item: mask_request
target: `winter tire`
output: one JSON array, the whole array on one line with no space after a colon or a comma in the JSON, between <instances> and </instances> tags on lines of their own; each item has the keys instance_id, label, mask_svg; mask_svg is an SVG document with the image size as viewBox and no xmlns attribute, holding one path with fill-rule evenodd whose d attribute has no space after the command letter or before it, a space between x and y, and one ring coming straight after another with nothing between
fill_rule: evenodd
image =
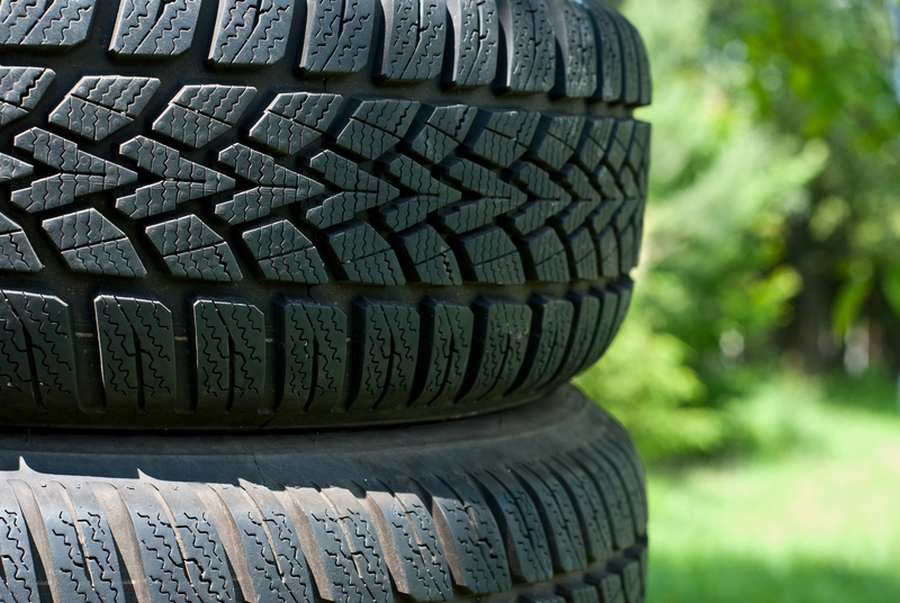
<instances>
[{"instance_id":1,"label":"winter tire","mask_svg":"<svg viewBox=\"0 0 900 603\"><path fill-rule=\"evenodd\" d=\"M636 603L642 600L646 568L646 504L642 468L628 436L618 424L569 385L536 402L496 414L431 425L355 432L289 435L178 436L0 435L0 546L3 550L0 600L36 603L84 600L98 603L183 601L209 603L290 601L297 602L487 601L577 603Z\"/></svg>"},{"instance_id":2,"label":"winter tire","mask_svg":"<svg viewBox=\"0 0 900 603\"><path fill-rule=\"evenodd\" d=\"M649 73L643 44L631 24L598 0L0 0L0 424L121 428L231 428L348 426L464 416L521 403L565 381L600 358L625 314L641 238L650 130L631 110L650 101Z\"/></svg>"}]
</instances>

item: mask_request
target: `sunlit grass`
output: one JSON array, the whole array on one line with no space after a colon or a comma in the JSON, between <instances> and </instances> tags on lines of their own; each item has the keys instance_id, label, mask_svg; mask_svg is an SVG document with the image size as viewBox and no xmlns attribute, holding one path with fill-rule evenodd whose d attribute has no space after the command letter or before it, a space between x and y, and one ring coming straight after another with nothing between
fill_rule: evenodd
<instances>
[{"instance_id":1,"label":"sunlit grass","mask_svg":"<svg viewBox=\"0 0 900 603\"><path fill-rule=\"evenodd\" d=\"M649 474L651 561L648 602L819 603L900 601L900 423L889 388L823 386L793 379L766 386L752 399L737 407L735 420L746 426L747 436L756 451L751 455L673 469L652 469Z\"/></svg>"}]
</instances>

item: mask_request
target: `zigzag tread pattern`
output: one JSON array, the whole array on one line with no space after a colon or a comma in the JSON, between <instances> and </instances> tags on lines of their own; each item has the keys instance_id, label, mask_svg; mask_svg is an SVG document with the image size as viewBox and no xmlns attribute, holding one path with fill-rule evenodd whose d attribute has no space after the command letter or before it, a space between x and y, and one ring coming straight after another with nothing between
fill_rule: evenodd
<instances>
[{"instance_id":1,"label":"zigzag tread pattern","mask_svg":"<svg viewBox=\"0 0 900 603\"><path fill-rule=\"evenodd\" d=\"M116 23L110 23L112 62L84 76L59 71L69 53L83 59L97 40L62 53L44 49L24 66L0 67L0 124L14 141L8 155L0 152L0 182L10 193L0 216L0 267L17 302L7 304L4 377L20 423L29 408L62 402L74 409L79 395L105 422L136 422L138 416L202 413L224 424L367 420L371 417L431 416L500 406L553 386L588 366L608 345L628 306L628 275L639 260L650 141L650 126L630 118L627 110L650 101L646 52L632 25L598 0L311 0L305 10L286 0L223 0L217 4L195 0L119 0ZM0 0L0 38L14 39L29 22L62 46L87 33L94 1L30 0L18 4ZM195 29L211 40L181 58L208 57L208 75L163 82L163 60L189 51ZM74 283L97 282L83 300L57 298L55 284L38 280L65 267ZM470 88L495 85L510 93L498 107L466 105ZM409 83L438 80L453 91L439 99L408 98ZM378 88L301 85L352 73L361 82L371 75ZM598 102L589 114L571 114L574 98L625 106L611 118ZM47 375L40 364L44 353L60 354L60 375ZM54 323L21 313L44 299ZM245 312L258 331L240 333L232 313ZM534 110L533 95L548 93L547 110ZM150 321L172 328L167 336L150 329ZM158 291L129 289L164 282ZM78 413L51 421L80 421ZM52 344L39 341L49 327Z\"/></svg>"},{"instance_id":2,"label":"zigzag tread pattern","mask_svg":"<svg viewBox=\"0 0 900 603\"><path fill-rule=\"evenodd\" d=\"M109 48L115 54L127 56L157 56L170 57L179 55L187 50L191 45L200 13L201 0L121 0L115 29Z\"/></svg>"},{"instance_id":3,"label":"zigzag tread pattern","mask_svg":"<svg viewBox=\"0 0 900 603\"><path fill-rule=\"evenodd\" d=\"M22 463L18 470L0 472L0 542L3 546L0 594L12 601L48 603L52 600L124 603L132 593L152 601L239 601L240 597L301 603L312 599L314 590L325 600L391 602L405 597L418 603L434 603L456 599L473 602L495 592L522 601L636 603L643 600L647 566L645 524L633 524L635 501L624 489L627 482L644 493L642 467L628 460L636 455L628 437L609 427L601 436L538 452L526 468L500 459L491 470L466 468L434 474L391 474L388 468L377 469L383 476L358 485L336 473L333 486L318 486L302 478L264 485L238 480L232 484L161 480L142 474L137 479L41 474ZM38 571L54 578L38 589ZM611 533L621 533L624 545L607 540ZM595 537L606 540L598 549L590 540ZM629 510L626 514L606 513L607 509Z\"/></svg>"},{"instance_id":4,"label":"zigzag tread pattern","mask_svg":"<svg viewBox=\"0 0 900 603\"><path fill-rule=\"evenodd\" d=\"M84 41L88 35L96 0L33 0L26 2L15 0L1 0L0 5L0 46L9 47L69 47Z\"/></svg>"}]
</instances>

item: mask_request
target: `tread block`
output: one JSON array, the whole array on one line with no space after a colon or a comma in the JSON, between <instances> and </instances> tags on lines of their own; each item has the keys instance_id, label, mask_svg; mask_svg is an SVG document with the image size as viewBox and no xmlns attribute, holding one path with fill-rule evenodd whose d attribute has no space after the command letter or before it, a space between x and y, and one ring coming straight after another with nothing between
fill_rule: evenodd
<instances>
[{"instance_id":1,"label":"tread block","mask_svg":"<svg viewBox=\"0 0 900 603\"><path fill-rule=\"evenodd\" d=\"M556 38L553 31L551 10L544 0L498 0L500 22L506 43L504 60L499 72L499 84L501 88L516 92L548 92L554 87L557 67L556 52Z\"/></svg>"},{"instance_id":2,"label":"tread block","mask_svg":"<svg viewBox=\"0 0 900 603\"><path fill-rule=\"evenodd\" d=\"M622 274L628 274L634 266L635 260L635 230L632 225L628 225L621 233L619 242L620 246L620 270Z\"/></svg>"},{"instance_id":3,"label":"tread block","mask_svg":"<svg viewBox=\"0 0 900 603\"><path fill-rule=\"evenodd\" d=\"M466 159L457 159L449 164L446 169L448 178L457 183L462 190L487 198L510 200L515 206L523 203L527 198L526 194L500 179L497 173Z\"/></svg>"},{"instance_id":4,"label":"tread block","mask_svg":"<svg viewBox=\"0 0 900 603\"><path fill-rule=\"evenodd\" d=\"M192 214L146 227L145 232L151 242L161 254L166 265L172 275L186 278L217 281L238 281L242 279L242 273L231 249L221 236Z\"/></svg>"},{"instance_id":5,"label":"tread block","mask_svg":"<svg viewBox=\"0 0 900 603\"><path fill-rule=\"evenodd\" d=\"M646 165L649 159L648 155L650 146L651 126L649 123L635 120L632 141L626 160L626 164L636 173L640 172Z\"/></svg>"},{"instance_id":6,"label":"tread block","mask_svg":"<svg viewBox=\"0 0 900 603\"><path fill-rule=\"evenodd\" d=\"M381 221L394 230L402 230L413 226L425 220L428 214L460 199L462 195L459 191L446 185L432 177L430 170L407 156L399 155L387 162L387 176L400 187L407 189L406 196L386 203L379 211Z\"/></svg>"},{"instance_id":7,"label":"tread block","mask_svg":"<svg viewBox=\"0 0 900 603\"><path fill-rule=\"evenodd\" d=\"M642 204L642 199L634 197L628 199L619 207L612 220L615 229L621 234L626 228L632 224L633 217Z\"/></svg>"},{"instance_id":8,"label":"tread block","mask_svg":"<svg viewBox=\"0 0 900 603\"><path fill-rule=\"evenodd\" d=\"M342 397L348 350L348 328L346 315L336 307L314 303L282 299L276 306L282 343L282 378L279 410L323 411L336 408Z\"/></svg>"},{"instance_id":9,"label":"tread block","mask_svg":"<svg viewBox=\"0 0 900 603\"><path fill-rule=\"evenodd\" d=\"M460 476L450 486L445 480L434 478L424 478L417 481L429 496L432 515L449 563L455 584L466 592L477 595L503 591L510 588L511 582L508 559L500 530L488 504L475 486L464 477Z\"/></svg>"},{"instance_id":10,"label":"tread block","mask_svg":"<svg viewBox=\"0 0 900 603\"><path fill-rule=\"evenodd\" d=\"M100 295L94 299L94 307L106 404L107 409L123 411L137 409L142 412L167 411L175 407L177 386L175 345L172 312L157 300L109 295Z\"/></svg>"},{"instance_id":11,"label":"tread block","mask_svg":"<svg viewBox=\"0 0 900 603\"><path fill-rule=\"evenodd\" d=\"M522 254L528 278L539 282L546 282L567 283L571 278L567 258L567 250L557 233L549 227L541 227L530 234L519 239ZM595 256L595 250L589 238L590 253Z\"/></svg>"},{"instance_id":12,"label":"tread block","mask_svg":"<svg viewBox=\"0 0 900 603\"><path fill-rule=\"evenodd\" d=\"M384 37L383 60L377 74L390 81L406 81L410 82L431 80L440 75L445 48L446 10L444 2L437 0L381 0L384 20Z\"/></svg>"},{"instance_id":13,"label":"tread block","mask_svg":"<svg viewBox=\"0 0 900 603\"><path fill-rule=\"evenodd\" d=\"M592 290L591 295L583 296L580 302L574 302L578 313L577 324L582 320L582 313L586 313L591 325L591 337L573 338L573 348L568 353L573 365L565 364L561 370L560 379L567 371L574 375L585 370L599 359L610 344L616 329L615 324L620 300L619 287L602 291ZM584 356L578 353L579 349L575 344L584 342ZM596 309L592 300L597 300ZM592 315L597 311L597 316Z\"/></svg>"},{"instance_id":14,"label":"tread block","mask_svg":"<svg viewBox=\"0 0 900 603\"><path fill-rule=\"evenodd\" d=\"M366 159L373 159L380 156L391 147L397 144L410 127L421 105L416 101L389 99L359 101L345 125L334 135L336 145Z\"/></svg>"},{"instance_id":15,"label":"tread block","mask_svg":"<svg viewBox=\"0 0 900 603\"><path fill-rule=\"evenodd\" d=\"M518 249L506 233L498 227L490 226L471 233L458 237L457 254L461 257L463 270L469 280L486 283L503 284L525 284L525 272Z\"/></svg>"},{"instance_id":16,"label":"tread block","mask_svg":"<svg viewBox=\"0 0 900 603\"><path fill-rule=\"evenodd\" d=\"M590 215L600 206L601 202L599 198L593 199L578 199L574 201L567 206L550 221L556 228L566 235L571 235L573 232L586 223Z\"/></svg>"},{"instance_id":17,"label":"tread block","mask_svg":"<svg viewBox=\"0 0 900 603\"><path fill-rule=\"evenodd\" d=\"M616 234L611 227L607 227L595 236L595 243L599 257L599 262L600 272L603 277L610 278L616 278L621 272L621 266L619 244Z\"/></svg>"},{"instance_id":18,"label":"tread block","mask_svg":"<svg viewBox=\"0 0 900 603\"><path fill-rule=\"evenodd\" d=\"M164 179L155 183L139 187L134 194L116 198L116 209L133 219L138 219L156 215L173 210L180 203L213 195L234 188L235 182L233 178L182 157L179 151L140 135L120 145L119 154L135 162L140 169L145 170Z\"/></svg>"},{"instance_id":19,"label":"tread block","mask_svg":"<svg viewBox=\"0 0 900 603\"><path fill-rule=\"evenodd\" d=\"M619 33L611 16L605 9L605 3L601 0L585 0L585 4L589 9L595 31L595 39L597 43L598 61L598 87L593 98L612 103L621 102L624 88L623 54Z\"/></svg>"},{"instance_id":20,"label":"tread block","mask_svg":"<svg viewBox=\"0 0 900 603\"><path fill-rule=\"evenodd\" d=\"M160 482L148 480L153 484L173 521L173 527L183 551L185 564L188 574L196 577L191 581L200 601L215 601L223 603L237 603L233 573L229 569L229 561L223 541L212 518L212 514L200 499L194 487L170 482ZM199 508L205 511L197 513Z\"/></svg>"},{"instance_id":21,"label":"tread block","mask_svg":"<svg viewBox=\"0 0 900 603\"><path fill-rule=\"evenodd\" d=\"M0 5L0 46L13 47L37 47L44 46L69 47L84 41L88 34L96 0L33 0L27 3L16 0L1 0Z\"/></svg>"},{"instance_id":22,"label":"tread block","mask_svg":"<svg viewBox=\"0 0 900 603\"><path fill-rule=\"evenodd\" d=\"M190 48L200 12L202 0L121 0L115 29L109 48L112 53L122 55L176 57Z\"/></svg>"},{"instance_id":23,"label":"tread block","mask_svg":"<svg viewBox=\"0 0 900 603\"><path fill-rule=\"evenodd\" d=\"M576 115L569 115L567 116L546 116L541 119L539 130L532 143L533 160L542 164L551 171L557 171L571 159L576 152L577 145L585 128L586 117Z\"/></svg>"},{"instance_id":24,"label":"tread block","mask_svg":"<svg viewBox=\"0 0 900 603\"><path fill-rule=\"evenodd\" d=\"M50 114L48 121L93 141L99 141L133 122L145 108L161 83L159 79L150 77L114 76L85 76L69 91L64 99Z\"/></svg>"},{"instance_id":25,"label":"tread block","mask_svg":"<svg viewBox=\"0 0 900 603\"><path fill-rule=\"evenodd\" d=\"M460 285L464 281L455 255L450 246L433 227L427 224L419 226L400 233L398 249L412 267L415 276L414 280L435 285Z\"/></svg>"},{"instance_id":26,"label":"tread block","mask_svg":"<svg viewBox=\"0 0 900 603\"><path fill-rule=\"evenodd\" d=\"M621 201L603 201L587 218L585 222L594 233L599 233L610 224L613 217L622 205Z\"/></svg>"},{"instance_id":27,"label":"tread block","mask_svg":"<svg viewBox=\"0 0 900 603\"><path fill-rule=\"evenodd\" d=\"M14 137L14 146L31 154L37 161L60 171L60 173L34 181L28 188L15 190L12 194L11 201L29 213L57 208L72 203L76 199L85 195L109 190L135 182L139 176L133 171L80 150L77 144L40 128L34 127Z\"/></svg>"},{"instance_id":28,"label":"tread block","mask_svg":"<svg viewBox=\"0 0 900 603\"><path fill-rule=\"evenodd\" d=\"M246 110L258 91L252 86L239 86L210 84L184 86L169 102L167 107L163 112L152 124L152 130L193 148L202 147L231 129Z\"/></svg>"},{"instance_id":29,"label":"tread block","mask_svg":"<svg viewBox=\"0 0 900 603\"><path fill-rule=\"evenodd\" d=\"M192 305L194 328L197 410L201 414L218 411L235 412L256 412L263 409L266 373L265 343L265 321L263 313L255 306L248 303L199 299Z\"/></svg>"},{"instance_id":30,"label":"tread block","mask_svg":"<svg viewBox=\"0 0 900 603\"><path fill-rule=\"evenodd\" d=\"M323 93L282 93L276 95L257 122L250 129L249 138L285 155L295 154L305 147L320 139L337 116L343 103L343 99L340 95Z\"/></svg>"},{"instance_id":31,"label":"tread block","mask_svg":"<svg viewBox=\"0 0 900 603\"><path fill-rule=\"evenodd\" d=\"M410 136L407 145L409 151L419 158L432 163L439 163L459 147L465 139L477 116L477 109L471 106L458 104L460 105L442 105L433 107L425 106L422 111L432 111L421 127L414 135Z\"/></svg>"},{"instance_id":32,"label":"tread block","mask_svg":"<svg viewBox=\"0 0 900 603\"><path fill-rule=\"evenodd\" d=\"M27 490L41 515L50 559L45 560L57 572L56 585L61 600L80 600L90 603L124 600L123 576L111 533L100 506L89 491L82 492L73 487L71 492L74 496L70 497L64 487L57 482L30 485L20 482L16 485L20 492ZM90 580L93 573L95 580Z\"/></svg>"},{"instance_id":33,"label":"tread block","mask_svg":"<svg viewBox=\"0 0 900 603\"><path fill-rule=\"evenodd\" d=\"M436 222L445 229L453 233L464 234L485 226L492 224L497 216L516 209L517 205L514 200L503 198L489 198L485 199L477 199L456 203L439 211L436 217Z\"/></svg>"},{"instance_id":34,"label":"tread block","mask_svg":"<svg viewBox=\"0 0 900 603\"><path fill-rule=\"evenodd\" d=\"M532 311L532 324L528 350L520 376L507 393L514 391L533 391L545 386L557 373L562 363L571 337L581 335L573 333L574 305L567 299L547 299L534 295L530 304Z\"/></svg>"},{"instance_id":35,"label":"tread block","mask_svg":"<svg viewBox=\"0 0 900 603\"><path fill-rule=\"evenodd\" d=\"M304 41L299 67L301 71L316 74L349 74L363 69L368 63L372 37L375 6L375 0L307 0L307 14Z\"/></svg>"},{"instance_id":36,"label":"tread block","mask_svg":"<svg viewBox=\"0 0 900 603\"><path fill-rule=\"evenodd\" d=\"M323 261L314 245L303 233L287 220L280 220L245 230L242 235L242 239L255 259L263 275L267 279L280 281L313 284L321 284L327 282L328 278Z\"/></svg>"},{"instance_id":37,"label":"tread block","mask_svg":"<svg viewBox=\"0 0 900 603\"><path fill-rule=\"evenodd\" d=\"M611 117L587 117L583 134L577 144L575 153L571 160L584 169L586 173L592 173L597 169L606 150L615 125L616 119Z\"/></svg>"},{"instance_id":38,"label":"tread block","mask_svg":"<svg viewBox=\"0 0 900 603\"><path fill-rule=\"evenodd\" d=\"M647 525L647 503L644 490L642 486L643 476L639 475L635 465L631 461L630 454L624 452L617 446L611 446L607 448L595 448L598 454L603 457L622 482L627 494L627 499L633 520L633 528L638 536L645 536ZM637 565L636 561L630 559L629 563L633 562Z\"/></svg>"},{"instance_id":39,"label":"tread block","mask_svg":"<svg viewBox=\"0 0 900 603\"><path fill-rule=\"evenodd\" d=\"M230 200L219 203L215 208L215 214L232 224L244 222L268 215L273 209L308 199L324 192L324 186L315 181L276 163L273 157L252 149L240 143L236 143L221 151L218 156L219 162L232 168L237 175L259 186L236 193Z\"/></svg>"},{"instance_id":40,"label":"tread block","mask_svg":"<svg viewBox=\"0 0 900 603\"><path fill-rule=\"evenodd\" d=\"M587 583L594 584L597 590L601 603L625 603L625 596L620 575L605 572L599 573L587 573L584 578Z\"/></svg>"},{"instance_id":41,"label":"tread block","mask_svg":"<svg viewBox=\"0 0 900 603\"><path fill-rule=\"evenodd\" d=\"M118 488L108 487L111 492L103 492L109 496L123 501L132 526L111 525L114 534L133 528L143 572L152 601L165 601L175 596L187 603L202 603L190 579L189 563L182 554L174 523L170 516L166 503L157 489L145 479L137 481L129 488ZM94 486L104 491L108 488ZM117 534L117 540L123 536Z\"/></svg>"},{"instance_id":42,"label":"tread block","mask_svg":"<svg viewBox=\"0 0 900 603\"><path fill-rule=\"evenodd\" d=\"M0 382L0 395L5 403L13 407L36 408L44 410L64 409L71 412L73 400L78 401L77 370L75 362L74 337L67 304L54 296L10 290L0 290Z\"/></svg>"},{"instance_id":43,"label":"tread block","mask_svg":"<svg viewBox=\"0 0 900 603\"><path fill-rule=\"evenodd\" d=\"M42 226L72 271L124 277L145 277L147 272L132 243L125 233L95 209L91 208L42 221Z\"/></svg>"},{"instance_id":44,"label":"tread block","mask_svg":"<svg viewBox=\"0 0 900 603\"><path fill-rule=\"evenodd\" d=\"M562 597L565 603L600 603L599 593L596 587L588 584L560 584L555 587L555 592Z\"/></svg>"},{"instance_id":45,"label":"tread block","mask_svg":"<svg viewBox=\"0 0 900 603\"><path fill-rule=\"evenodd\" d=\"M499 397L514 383L524 361L531 327L532 309L526 304L494 301L480 297L473 305L475 316L475 345L472 350L472 356L461 402L477 401L490 397Z\"/></svg>"},{"instance_id":46,"label":"tread block","mask_svg":"<svg viewBox=\"0 0 900 603\"><path fill-rule=\"evenodd\" d=\"M35 273L43 269L43 265L37 255L23 228L18 224L3 214L0 214L0 270L5 271Z\"/></svg>"},{"instance_id":47,"label":"tread block","mask_svg":"<svg viewBox=\"0 0 900 603\"><path fill-rule=\"evenodd\" d=\"M622 102L629 105L637 105L640 100L640 77L638 52L635 40L636 34L627 21L616 11L605 5L604 10L610 15L613 25L617 28L622 49L622 65L624 73L623 82Z\"/></svg>"},{"instance_id":48,"label":"tread block","mask_svg":"<svg viewBox=\"0 0 900 603\"><path fill-rule=\"evenodd\" d=\"M328 234L327 239L329 247L336 257L339 265L335 266L341 279L354 282L384 285L400 285L406 282L396 254L389 244L369 223L354 221L346 227Z\"/></svg>"},{"instance_id":49,"label":"tread block","mask_svg":"<svg viewBox=\"0 0 900 603\"><path fill-rule=\"evenodd\" d=\"M575 463L556 458L546 463L564 487L573 504L578 516L589 562L604 562L613 556L612 538L608 518L602 503L602 497L591 478L583 468Z\"/></svg>"},{"instance_id":50,"label":"tread block","mask_svg":"<svg viewBox=\"0 0 900 603\"><path fill-rule=\"evenodd\" d=\"M447 0L446 5L452 25L454 45L452 59L452 66L444 78L446 82L465 87L490 85L496 79L499 57L499 41L500 23L496 0Z\"/></svg>"},{"instance_id":51,"label":"tread block","mask_svg":"<svg viewBox=\"0 0 900 603\"><path fill-rule=\"evenodd\" d=\"M273 560L277 565L279 578L290 593L292 598L284 598L289 602L301 603L313 599L313 583L309 570L309 565L300 547L298 533L299 529L292 520L289 513L272 491L257 485L241 482L241 487L251 498L262 519L262 524L269 536L268 541L272 548ZM263 595L268 596L268 590L272 588L267 575L266 579L253 580L262 589L260 601Z\"/></svg>"},{"instance_id":52,"label":"tread block","mask_svg":"<svg viewBox=\"0 0 900 603\"><path fill-rule=\"evenodd\" d=\"M37 67L12 67L0 66L0 125L5 125L30 113L37 105L54 79L56 74L52 69Z\"/></svg>"},{"instance_id":53,"label":"tread block","mask_svg":"<svg viewBox=\"0 0 900 603\"><path fill-rule=\"evenodd\" d=\"M532 583L551 580L554 573L545 527L532 497L526 492L520 481L511 476L507 471L494 471L476 474L475 479L482 485L481 490L491 507L507 544L511 574L517 580Z\"/></svg>"},{"instance_id":54,"label":"tread block","mask_svg":"<svg viewBox=\"0 0 900 603\"><path fill-rule=\"evenodd\" d=\"M590 201L599 203L602 199L602 195L591 182L589 176L581 169L574 164L569 163L560 169L558 175L560 182L571 194L576 199L586 201Z\"/></svg>"},{"instance_id":55,"label":"tread block","mask_svg":"<svg viewBox=\"0 0 900 603\"><path fill-rule=\"evenodd\" d=\"M593 173L591 178L593 183L599 188L604 199L612 201L622 201L625 197L618 183L616 178L606 166L601 165L601 167Z\"/></svg>"},{"instance_id":56,"label":"tread block","mask_svg":"<svg viewBox=\"0 0 900 603\"><path fill-rule=\"evenodd\" d=\"M325 228L352 220L357 213L388 202L399 196L399 191L384 180L376 177L360 169L359 164L325 149L310 159L310 168L324 177L325 181L342 190L305 210L305 220L320 228Z\"/></svg>"},{"instance_id":57,"label":"tread block","mask_svg":"<svg viewBox=\"0 0 900 603\"><path fill-rule=\"evenodd\" d=\"M468 307L426 299L422 304L422 330L423 336L419 355L420 377L412 398L415 406L425 406L453 402L463 385L468 365L474 330L474 314Z\"/></svg>"},{"instance_id":58,"label":"tread block","mask_svg":"<svg viewBox=\"0 0 900 603\"><path fill-rule=\"evenodd\" d=\"M306 551L316 551L309 555L310 568L319 594L324 600L333 602L352 601L369 601L373 603L393 603L393 594L383 551L375 535L372 521L350 493L343 496L333 487L321 492L312 488L286 488L286 493L292 500L292 507L301 509L297 514L301 526L299 532Z\"/></svg>"},{"instance_id":59,"label":"tread block","mask_svg":"<svg viewBox=\"0 0 900 603\"><path fill-rule=\"evenodd\" d=\"M609 462L593 449L589 449L579 456L578 461L585 469L597 486L597 490L602 496L607 515L611 520L613 544L617 549L624 549L633 545L636 539L632 511L628 502L626 491L619 476L609 464Z\"/></svg>"},{"instance_id":60,"label":"tread block","mask_svg":"<svg viewBox=\"0 0 900 603\"><path fill-rule=\"evenodd\" d=\"M552 379L553 383L566 381L591 364L593 359L590 355L592 348L597 346L598 339L605 339L605 335L598 335L601 325L602 312L606 310L607 322L611 325L617 299L614 295L610 297L593 295L582 295L571 293L567 296L574 309L574 316L572 320L572 335L569 339L569 343L558 372Z\"/></svg>"},{"instance_id":61,"label":"tread block","mask_svg":"<svg viewBox=\"0 0 900 603\"><path fill-rule=\"evenodd\" d=\"M619 173L625 161L628 156L634 131L634 120L616 120L614 129L605 153L603 159L603 163L614 173Z\"/></svg>"},{"instance_id":62,"label":"tread block","mask_svg":"<svg viewBox=\"0 0 900 603\"><path fill-rule=\"evenodd\" d=\"M577 280L592 281L599 279L599 270L596 249L590 231L585 227L580 227L569 236L563 238L571 273Z\"/></svg>"},{"instance_id":63,"label":"tread block","mask_svg":"<svg viewBox=\"0 0 900 603\"><path fill-rule=\"evenodd\" d=\"M473 154L486 160L496 167L505 168L509 167L526 152L537 130L541 117L540 113L520 110L500 111L480 110L476 126L471 129L466 144Z\"/></svg>"},{"instance_id":64,"label":"tread block","mask_svg":"<svg viewBox=\"0 0 900 603\"><path fill-rule=\"evenodd\" d=\"M366 495L365 502L385 552L385 559L397 590L415 601L426 602L448 601L453 597L451 572L439 540L434 522L427 508L418 495L412 492L398 492L393 494L377 490L369 490Z\"/></svg>"},{"instance_id":65,"label":"tread block","mask_svg":"<svg viewBox=\"0 0 900 603\"><path fill-rule=\"evenodd\" d=\"M555 5L553 23L559 47L561 69L557 76L558 81L554 90L569 98L591 98L595 93L598 85L597 78L597 56L595 35L589 12L583 5L572 0L566 0Z\"/></svg>"},{"instance_id":66,"label":"tread block","mask_svg":"<svg viewBox=\"0 0 900 603\"><path fill-rule=\"evenodd\" d=\"M538 229L547 222L549 218L557 213L565 206L565 201L559 200L537 199L526 203L508 214L502 223L514 233L521 235L527 235Z\"/></svg>"},{"instance_id":67,"label":"tread block","mask_svg":"<svg viewBox=\"0 0 900 603\"><path fill-rule=\"evenodd\" d=\"M241 568L238 561L235 571L242 593L252 589L259 601L273 600L288 603L299 603L312 599L312 584L307 564L297 544L296 530L286 517L284 510L269 492L257 486L241 483L239 487L228 485L216 485L212 488L224 504L226 511L213 519L223 534L233 530L230 537L222 538L226 553L232 563L241 557L245 558L249 580L241 581ZM205 492L200 489L201 497L212 512L216 507L215 503L211 504L206 500ZM254 501L253 494L257 494L257 498L263 498L263 502ZM264 490L268 496L258 496Z\"/></svg>"},{"instance_id":68,"label":"tread block","mask_svg":"<svg viewBox=\"0 0 900 603\"><path fill-rule=\"evenodd\" d=\"M271 65L281 59L286 52L293 14L294 0L223 0L219 4L214 33L208 56L214 63L224 65Z\"/></svg>"},{"instance_id":69,"label":"tread block","mask_svg":"<svg viewBox=\"0 0 900 603\"><path fill-rule=\"evenodd\" d=\"M32 550L31 539L27 520L17 500L15 491L7 481L0 485L0 522L3 526L0 544L4 551L3 568L5 577L0 583L0 597L7 601L18 602L31 602L39 590L35 559Z\"/></svg>"},{"instance_id":70,"label":"tread block","mask_svg":"<svg viewBox=\"0 0 900 603\"><path fill-rule=\"evenodd\" d=\"M0 183L10 182L24 178L33 174L34 166L11 156L0 153Z\"/></svg>"},{"instance_id":71,"label":"tread block","mask_svg":"<svg viewBox=\"0 0 900 603\"><path fill-rule=\"evenodd\" d=\"M567 192L556 182L552 180L548 172L531 163L519 162L512 168L512 182L521 189L537 199L563 201L565 205L571 202L571 195Z\"/></svg>"},{"instance_id":72,"label":"tread block","mask_svg":"<svg viewBox=\"0 0 900 603\"><path fill-rule=\"evenodd\" d=\"M353 311L355 347L353 361L353 382L357 389L351 400L350 410L405 406L409 400L416 374L416 363L420 338L420 317L416 309L406 305L372 302L362 297L354 302Z\"/></svg>"}]
</instances>

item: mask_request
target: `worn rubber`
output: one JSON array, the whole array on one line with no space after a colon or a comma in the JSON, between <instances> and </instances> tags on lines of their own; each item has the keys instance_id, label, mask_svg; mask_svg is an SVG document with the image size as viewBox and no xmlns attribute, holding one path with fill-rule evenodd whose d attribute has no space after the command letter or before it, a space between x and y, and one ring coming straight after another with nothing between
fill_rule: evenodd
<instances>
[{"instance_id":1,"label":"worn rubber","mask_svg":"<svg viewBox=\"0 0 900 603\"><path fill-rule=\"evenodd\" d=\"M196 428L323 427L456 417L520 403L570 378L600 357L625 314L640 246L650 130L630 113L650 100L649 72L642 43L631 24L598 0L308 0L0 0L0 420L5 425Z\"/></svg>"},{"instance_id":2,"label":"worn rubber","mask_svg":"<svg viewBox=\"0 0 900 603\"><path fill-rule=\"evenodd\" d=\"M3 552L0 601L39 603L66 601L158 603L172 600L209 603L254 602L520 601L567 603L635 603L642 600L647 561L646 504L642 467L631 442L621 426L569 385L534 403L491 415L430 425L321 434L117 436L0 433L0 548Z\"/></svg>"}]
</instances>

